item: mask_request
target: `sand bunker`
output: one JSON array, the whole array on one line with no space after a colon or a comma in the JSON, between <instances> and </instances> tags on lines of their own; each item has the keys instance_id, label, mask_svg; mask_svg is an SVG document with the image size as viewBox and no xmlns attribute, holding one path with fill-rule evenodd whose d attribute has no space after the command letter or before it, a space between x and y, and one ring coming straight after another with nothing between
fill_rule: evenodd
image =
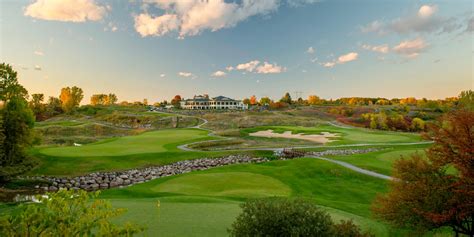
<instances>
[{"instance_id":1,"label":"sand bunker","mask_svg":"<svg viewBox=\"0 0 474 237\"><path fill-rule=\"evenodd\" d=\"M248 134L251 136L259 137L276 138L282 138L297 139L306 140L318 143L320 143L324 144L331 141L329 138L339 137L337 136L339 135L331 133L327 132L321 132L321 134L315 134L307 135L302 133L296 134L292 134L292 132L290 131L286 131L282 133L274 133L273 130L263 130L265 131L260 131Z\"/></svg>"}]
</instances>

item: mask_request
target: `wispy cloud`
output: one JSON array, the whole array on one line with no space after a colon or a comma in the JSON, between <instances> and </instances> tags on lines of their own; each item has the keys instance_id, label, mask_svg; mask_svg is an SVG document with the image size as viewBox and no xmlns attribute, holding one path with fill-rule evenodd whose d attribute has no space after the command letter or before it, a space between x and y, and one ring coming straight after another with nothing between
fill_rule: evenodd
<instances>
[{"instance_id":1,"label":"wispy cloud","mask_svg":"<svg viewBox=\"0 0 474 237\"><path fill-rule=\"evenodd\" d=\"M286 68L278 65L277 64L273 64L266 62L264 62L263 65L258 66L256 69L256 73L263 74L271 74L280 73L286 71Z\"/></svg>"},{"instance_id":2,"label":"wispy cloud","mask_svg":"<svg viewBox=\"0 0 474 237\"><path fill-rule=\"evenodd\" d=\"M179 72L178 75L182 77L190 78L194 79L198 77L197 76L189 72Z\"/></svg>"},{"instance_id":3,"label":"wispy cloud","mask_svg":"<svg viewBox=\"0 0 474 237\"><path fill-rule=\"evenodd\" d=\"M397 53L402 55L408 58L414 58L416 57L428 46L426 42L421 38L416 38L418 39L410 40L406 40L399 43L398 45L394 46L392 50Z\"/></svg>"},{"instance_id":4,"label":"wispy cloud","mask_svg":"<svg viewBox=\"0 0 474 237\"><path fill-rule=\"evenodd\" d=\"M312 47L310 47L305 51L309 54L314 54L315 53L315 49L311 46Z\"/></svg>"},{"instance_id":5,"label":"wispy cloud","mask_svg":"<svg viewBox=\"0 0 474 237\"><path fill-rule=\"evenodd\" d=\"M386 44L374 46L365 44L361 46L363 47L361 48L365 48L364 49L384 54L389 53L390 49L388 45Z\"/></svg>"},{"instance_id":6,"label":"wispy cloud","mask_svg":"<svg viewBox=\"0 0 474 237\"><path fill-rule=\"evenodd\" d=\"M41 71L42 69L39 65L35 65L34 70L36 70Z\"/></svg>"},{"instance_id":7,"label":"wispy cloud","mask_svg":"<svg viewBox=\"0 0 474 237\"><path fill-rule=\"evenodd\" d=\"M43 56L44 54L41 50L37 50L33 52L35 53L34 54L38 56Z\"/></svg>"},{"instance_id":8,"label":"wispy cloud","mask_svg":"<svg viewBox=\"0 0 474 237\"><path fill-rule=\"evenodd\" d=\"M328 68L332 68L338 64L344 64L349 62L354 61L358 59L358 53L354 52L350 52L350 53L345 54L338 57L337 60L335 60L323 63L320 63L321 66Z\"/></svg>"},{"instance_id":9,"label":"wispy cloud","mask_svg":"<svg viewBox=\"0 0 474 237\"><path fill-rule=\"evenodd\" d=\"M240 70L244 70L249 72L253 72L254 70L260 62L261 61L255 60L254 60L247 63L238 64L235 68L235 69Z\"/></svg>"},{"instance_id":10,"label":"wispy cloud","mask_svg":"<svg viewBox=\"0 0 474 237\"><path fill-rule=\"evenodd\" d=\"M97 5L94 0L36 0L35 2L27 6L24 15L32 17L37 19L48 20L64 21L69 22L75 22L96 21L101 20L106 13L109 7Z\"/></svg>"}]
</instances>

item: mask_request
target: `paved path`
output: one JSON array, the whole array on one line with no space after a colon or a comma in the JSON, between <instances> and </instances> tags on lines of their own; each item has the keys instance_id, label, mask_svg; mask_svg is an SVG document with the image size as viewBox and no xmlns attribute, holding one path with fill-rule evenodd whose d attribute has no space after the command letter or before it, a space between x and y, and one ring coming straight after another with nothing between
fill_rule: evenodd
<instances>
[{"instance_id":1,"label":"paved path","mask_svg":"<svg viewBox=\"0 0 474 237\"><path fill-rule=\"evenodd\" d=\"M346 162L336 160L322 157L312 156L308 156L306 157L313 158L323 160L334 163L347 168L356 172L360 173L374 177L389 180L393 180L394 178L390 176L385 175L371 171L364 169L358 167L350 164Z\"/></svg>"}]
</instances>

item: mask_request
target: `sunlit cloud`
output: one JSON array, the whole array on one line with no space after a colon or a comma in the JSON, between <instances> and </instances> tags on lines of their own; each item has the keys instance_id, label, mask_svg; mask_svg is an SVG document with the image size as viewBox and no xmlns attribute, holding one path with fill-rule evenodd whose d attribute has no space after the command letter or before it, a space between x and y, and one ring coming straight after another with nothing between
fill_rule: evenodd
<instances>
[{"instance_id":1,"label":"sunlit cloud","mask_svg":"<svg viewBox=\"0 0 474 237\"><path fill-rule=\"evenodd\" d=\"M160 74L161 79L162 78L166 77L166 74Z\"/></svg>"},{"instance_id":2,"label":"sunlit cloud","mask_svg":"<svg viewBox=\"0 0 474 237\"><path fill-rule=\"evenodd\" d=\"M251 61L247 63L239 64L235 67L237 70L245 70L249 72L252 72L257 66L260 62L261 61L255 60Z\"/></svg>"},{"instance_id":3,"label":"sunlit cloud","mask_svg":"<svg viewBox=\"0 0 474 237\"><path fill-rule=\"evenodd\" d=\"M145 0L145 3L154 5L156 7L165 11L166 13L160 16L154 16L146 12L140 14L134 17L135 21L135 29L142 37L151 36L161 36L174 31L178 32L180 38L197 35L206 30L215 31L225 28L235 27L234 26L250 17L257 15L265 15L273 11L277 10L279 1L275 0L245 1L240 3L234 2L226 2L222 0L194 1L168 0Z\"/></svg>"},{"instance_id":4,"label":"sunlit cloud","mask_svg":"<svg viewBox=\"0 0 474 237\"><path fill-rule=\"evenodd\" d=\"M392 50L397 53L402 55L408 58L414 58L418 56L427 46L426 42L421 38L416 38L418 39L410 40L406 40L399 43L398 45L394 46Z\"/></svg>"},{"instance_id":5,"label":"sunlit cloud","mask_svg":"<svg viewBox=\"0 0 474 237\"><path fill-rule=\"evenodd\" d=\"M227 75L228 74L223 71L217 71L213 73L212 76L215 77L223 77Z\"/></svg>"},{"instance_id":6,"label":"sunlit cloud","mask_svg":"<svg viewBox=\"0 0 474 237\"><path fill-rule=\"evenodd\" d=\"M45 54L40 50L36 50L38 51L34 51L34 54L38 56L42 56Z\"/></svg>"},{"instance_id":7,"label":"sunlit cloud","mask_svg":"<svg viewBox=\"0 0 474 237\"><path fill-rule=\"evenodd\" d=\"M34 68L34 70L41 71L42 69L39 65L35 65Z\"/></svg>"},{"instance_id":8,"label":"sunlit cloud","mask_svg":"<svg viewBox=\"0 0 474 237\"><path fill-rule=\"evenodd\" d=\"M365 44L361 46L363 47L361 48L368 50L376 52L385 54L389 52L390 50L388 45L386 44L375 46Z\"/></svg>"},{"instance_id":9,"label":"sunlit cloud","mask_svg":"<svg viewBox=\"0 0 474 237\"><path fill-rule=\"evenodd\" d=\"M36 0L35 2L27 6L24 15L29 16L33 18L45 20L50 20L70 22L74 22L97 21L102 19L106 13L109 7L97 5L94 0Z\"/></svg>"},{"instance_id":10,"label":"sunlit cloud","mask_svg":"<svg viewBox=\"0 0 474 237\"><path fill-rule=\"evenodd\" d=\"M342 55L339 57L338 58L337 63L342 64L352 61L357 60L358 56L358 53L354 52L350 52L350 53L343 55Z\"/></svg>"},{"instance_id":11,"label":"sunlit cloud","mask_svg":"<svg viewBox=\"0 0 474 237\"><path fill-rule=\"evenodd\" d=\"M271 74L280 73L286 71L286 68L284 67L278 66L277 64L273 64L266 62L264 62L263 65L258 66L256 69L256 73L263 74Z\"/></svg>"}]
</instances>

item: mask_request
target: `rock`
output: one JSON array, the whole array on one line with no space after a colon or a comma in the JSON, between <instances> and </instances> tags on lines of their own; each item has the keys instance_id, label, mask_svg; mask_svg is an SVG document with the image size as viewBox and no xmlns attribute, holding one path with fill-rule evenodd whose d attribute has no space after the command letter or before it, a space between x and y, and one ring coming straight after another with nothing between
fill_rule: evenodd
<instances>
[{"instance_id":1,"label":"rock","mask_svg":"<svg viewBox=\"0 0 474 237\"><path fill-rule=\"evenodd\" d=\"M56 191L59 189L55 186L50 186L49 189L49 191Z\"/></svg>"}]
</instances>

